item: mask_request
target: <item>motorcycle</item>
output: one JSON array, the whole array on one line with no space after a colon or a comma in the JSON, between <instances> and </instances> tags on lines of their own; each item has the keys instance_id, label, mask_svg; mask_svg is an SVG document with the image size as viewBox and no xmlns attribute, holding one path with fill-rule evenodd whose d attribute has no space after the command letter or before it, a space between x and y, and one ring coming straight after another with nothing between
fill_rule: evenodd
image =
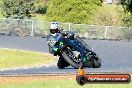
<instances>
[{"instance_id":1,"label":"motorcycle","mask_svg":"<svg viewBox=\"0 0 132 88\"><path fill-rule=\"evenodd\" d=\"M49 49L49 52L53 54L55 56L59 56L59 59L57 65L59 69L62 69L66 67L71 65L72 66L77 69L80 67L80 63L82 63L82 67L88 67L99 68L101 65L101 60L97 54L81 39L77 34L76 36L73 32L69 32L65 31L63 32L58 34L57 37L54 38L49 35L47 38ZM87 55L86 55L88 59L84 61L83 61L81 57L81 53L78 51L77 50L77 49L72 46L71 47L71 43L76 43L76 46L83 49L83 50L87 51Z\"/></svg>"}]
</instances>

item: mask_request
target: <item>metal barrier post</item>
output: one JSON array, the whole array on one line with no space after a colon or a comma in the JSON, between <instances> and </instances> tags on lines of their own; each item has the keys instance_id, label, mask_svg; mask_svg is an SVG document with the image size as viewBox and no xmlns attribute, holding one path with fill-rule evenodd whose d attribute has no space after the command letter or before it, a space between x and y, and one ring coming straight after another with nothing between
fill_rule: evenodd
<instances>
[{"instance_id":1,"label":"metal barrier post","mask_svg":"<svg viewBox=\"0 0 132 88\"><path fill-rule=\"evenodd\" d=\"M32 21L32 25L31 36L34 36L34 24L33 26L34 21L32 19L31 23Z\"/></svg>"},{"instance_id":2,"label":"metal barrier post","mask_svg":"<svg viewBox=\"0 0 132 88\"><path fill-rule=\"evenodd\" d=\"M105 26L105 30L104 37L106 40L107 36L108 26Z\"/></svg>"},{"instance_id":3,"label":"metal barrier post","mask_svg":"<svg viewBox=\"0 0 132 88\"><path fill-rule=\"evenodd\" d=\"M69 32L71 29L71 23L69 23Z\"/></svg>"}]
</instances>

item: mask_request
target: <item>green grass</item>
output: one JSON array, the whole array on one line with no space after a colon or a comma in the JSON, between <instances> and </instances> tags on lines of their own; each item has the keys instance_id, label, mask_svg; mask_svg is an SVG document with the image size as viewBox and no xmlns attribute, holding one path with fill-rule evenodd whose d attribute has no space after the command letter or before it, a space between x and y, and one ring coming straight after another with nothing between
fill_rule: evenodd
<instances>
[{"instance_id":1,"label":"green grass","mask_svg":"<svg viewBox=\"0 0 132 88\"><path fill-rule=\"evenodd\" d=\"M46 54L37 52L25 51L21 50L9 49L0 49L0 68L14 67L29 66L34 65L41 64L49 62L50 58L52 58L51 55Z\"/></svg>"},{"instance_id":2,"label":"green grass","mask_svg":"<svg viewBox=\"0 0 132 88\"><path fill-rule=\"evenodd\" d=\"M132 83L128 84L86 84L83 86L78 85L76 81L74 80L53 80L49 81L51 80L46 81L38 80L36 81L31 81L24 83L19 82L17 83L9 83L5 85L6 84L0 84L0 88L131 88L132 87Z\"/></svg>"},{"instance_id":3,"label":"green grass","mask_svg":"<svg viewBox=\"0 0 132 88\"><path fill-rule=\"evenodd\" d=\"M43 15L39 14L36 14L35 18L40 21L47 21L46 16L47 15L41 14Z\"/></svg>"}]
</instances>

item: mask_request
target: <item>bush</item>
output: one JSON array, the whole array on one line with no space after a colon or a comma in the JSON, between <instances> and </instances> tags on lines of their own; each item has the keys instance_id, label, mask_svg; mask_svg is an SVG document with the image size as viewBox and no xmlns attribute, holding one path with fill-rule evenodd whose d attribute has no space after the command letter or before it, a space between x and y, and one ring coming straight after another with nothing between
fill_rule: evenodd
<instances>
[{"instance_id":1,"label":"bush","mask_svg":"<svg viewBox=\"0 0 132 88\"><path fill-rule=\"evenodd\" d=\"M123 19L124 25L125 26L132 27L132 14L128 13L127 12Z\"/></svg>"},{"instance_id":2,"label":"bush","mask_svg":"<svg viewBox=\"0 0 132 88\"><path fill-rule=\"evenodd\" d=\"M52 0L50 3L49 8L48 6L47 12L46 14L49 21L56 21L65 22L80 23L78 24L83 23L89 23L89 19L93 14L101 5L101 1L99 0Z\"/></svg>"},{"instance_id":3,"label":"bush","mask_svg":"<svg viewBox=\"0 0 132 88\"><path fill-rule=\"evenodd\" d=\"M95 14L91 17L91 23L90 21L91 24L100 25L116 26L123 26L123 20L122 20L125 14L123 9L121 5L108 5L104 4L103 6L99 8Z\"/></svg>"},{"instance_id":4,"label":"bush","mask_svg":"<svg viewBox=\"0 0 132 88\"><path fill-rule=\"evenodd\" d=\"M35 9L34 4L34 0L3 0L2 11L3 16L7 17L5 18L9 18L20 19L29 18L33 17L33 13Z\"/></svg>"},{"instance_id":5,"label":"bush","mask_svg":"<svg viewBox=\"0 0 132 88\"><path fill-rule=\"evenodd\" d=\"M46 14L47 8L49 6L43 6L39 5L36 9L36 13L41 14Z\"/></svg>"}]
</instances>

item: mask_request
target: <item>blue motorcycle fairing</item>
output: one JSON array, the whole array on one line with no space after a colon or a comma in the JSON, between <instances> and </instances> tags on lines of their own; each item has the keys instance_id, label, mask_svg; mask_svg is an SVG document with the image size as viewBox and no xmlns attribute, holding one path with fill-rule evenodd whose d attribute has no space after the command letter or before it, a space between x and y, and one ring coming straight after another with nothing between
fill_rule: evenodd
<instances>
[{"instance_id":1,"label":"blue motorcycle fairing","mask_svg":"<svg viewBox=\"0 0 132 88\"><path fill-rule=\"evenodd\" d=\"M81 56L82 57L86 56L87 52L84 48L80 46L78 42L74 40L67 40L67 42L68 46L73 47L76 51L80 52Z\"/></svg>"},{"instance_id":2,"label":"blue motorcycle fairing","mask_svg":"<svg viewBox=\"0 0 132 88\"><path fill-rule=\"evenodd\" d=\"M78 41L69 39L67 38L61 37L63 36L59 33L57 34L55 35L57 36L52 36L51 41L56 41L56 43L59 43L57 44L54 44L54 47L52 44L52 46L54 53L59 52L57 51L63 47L64 46L59 44L61 42L65 43L69 46L73 48L77 51L81 53L80 54L81 58L86 57L87 53L87 52L84 46L80 45L80 43ZM57 48L58 48L58 49L57 50Z\"/></svg>"}]
</instances>

